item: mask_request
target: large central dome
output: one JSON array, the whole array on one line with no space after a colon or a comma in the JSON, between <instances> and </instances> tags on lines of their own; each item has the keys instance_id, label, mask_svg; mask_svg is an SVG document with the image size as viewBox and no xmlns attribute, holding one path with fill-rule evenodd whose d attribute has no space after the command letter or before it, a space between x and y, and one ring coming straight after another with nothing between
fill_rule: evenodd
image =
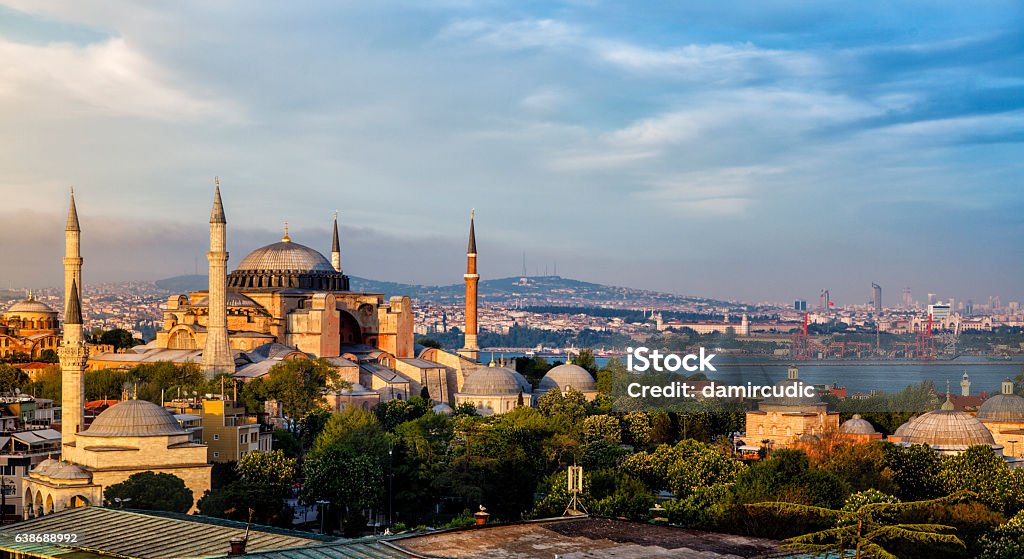
<instances>
[{"instance_id":1,"label":"large central dome","mask_svg":"<svg viewBox=\"0 0 1024 559\"><path fill-rule=\"evenodd\" d=\"M237 271L278 271L301 272L335 272L328 260L316 250L298 243L286 240L256 249L249 253L238 266Z\"/></svg>"},{"instance_id":2,"label":"large central dome","mask_svg":"<svg viewBox=\"0 0 1024 559\"><path fill-rule=\"evenodd\" d=\"M228 286L236 290L264 290L295 289L325 291L347 291L349 287L348 277L336 270L328 260L318 251L302 244L292 242L286 231L284 238L279 242L259 248L248 254L228 277Z\"/></svg>"}]
</instances>

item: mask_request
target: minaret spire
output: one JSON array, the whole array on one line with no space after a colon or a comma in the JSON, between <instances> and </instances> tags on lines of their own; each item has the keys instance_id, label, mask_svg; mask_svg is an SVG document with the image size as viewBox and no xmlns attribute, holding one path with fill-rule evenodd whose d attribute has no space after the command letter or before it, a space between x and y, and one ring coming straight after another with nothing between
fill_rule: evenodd
<instances>
[{"instance_id":1,"label":"minaret spire","mask_svg":"<svg viewBox=\"0 0 1024 559\"><path fill-rule=\"evenodd\" d=\"M338 224L338 212L335 210L333 218L333 235L331 255L331 260L332 266L336 272L342 272L341 263L341 257Z\"/></svg>"},{"instance_id":2,"label":"minaret spire","mask_svg":"<svg viewBox=\"0 0 1024 559\"><path fill-rule=\"evenodd\" d=\"M72 284L77 285L80 291L82 284L81 272L83 261L80 252L80 238L81 232L74 193L73 187L70 193L69 209L65 234L64 281L65 305L65 314L67 310L68 298ZM79 291L79 300L82 295Z\"/></svg>"},{"instance_id":3,"label":"minaret spire","mask_svg":"<svg viewBox=\"0 0 1024 559\"><path fill-rule=\"evenodd\" d=\"M227 329L226 294L226 266L229 255L226 249L226 219L220 193L218 176L215 180L215 193L210 222L210 246L208 254L209 272L207 331L202 360L202 367L205 373L211 377L219 373L234 373L235 367L231 351Z\"/></svg>"},{"instance_id":4,"label":"minaret spire","mask_svg":"<svg viewBox=\"0 0 1024 559\"><path fill-rule=\"evenodd\" d=\"M61 368L62 394L61 400L62 412L61 430L62 442L62 458L66 458L67 449L74 444L76 435L84 425L84 376L87 363L88 351L85 342L81 301L81 270L83 261L80 255L80 229L73 191L70 200L68 219L65 233L66 247L64 260L65 278L64 298L65 302L62 342L58 350L58 354Z\"/></svg>"},{"instance_id":5,"label":"minaret spire","mask_svg":"<svg viewBox=\"0 0 1024 559\"><path fill-rule=\"evenodd\" d=\"M459 350L459 354L474 361L478 361L479 355L477 320L477 297L479 276L477 272L477 249L475 235L475 210L471 210L471 216L467 254L467 271L464 277L466 283L465 304L465 338L464 347Z\"/></svg>"}]
</instances>

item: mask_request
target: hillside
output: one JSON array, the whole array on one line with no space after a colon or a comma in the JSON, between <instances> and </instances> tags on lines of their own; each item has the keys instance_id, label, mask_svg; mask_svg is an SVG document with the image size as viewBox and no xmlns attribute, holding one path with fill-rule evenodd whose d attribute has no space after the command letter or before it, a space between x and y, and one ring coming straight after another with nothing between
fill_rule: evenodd
<instances>
[{"instance_id":1,"label":"hillside","mask_svg":"<svg viewBox=\"0 0 1024 559\"><path fill-rule=\"evenodd\" d=\"M557 276L531 276L483 280L478 284L481 302L501 304L522 304L609 305L616 306L619 302L629 307L645 306L657 303L672 305L700 303L715 305L725 304L719 301L623 287L609 286ZM407 295L421 302L449 304L461 303L464 295L464 283L441 286L427 286L383 281L351 276L351 290L359 292L382 293L387 297L395 295ZM206 276L197 275L175 277L157 281L156 286L171 292L185 292L205 289L207 284Z\"/></svg>"}]
</instances>

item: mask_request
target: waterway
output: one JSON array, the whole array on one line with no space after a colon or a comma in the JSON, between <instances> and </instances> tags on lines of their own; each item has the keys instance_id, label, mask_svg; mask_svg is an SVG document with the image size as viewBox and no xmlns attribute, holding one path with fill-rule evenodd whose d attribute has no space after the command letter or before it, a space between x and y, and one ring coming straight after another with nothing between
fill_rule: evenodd
<instances>
[{"instance_id":1,"label":"waterway","mask_svg":"<svg viewBox=\"0 0 1024 559\"><path fill-rule=\"evenodd\" d=\"M971 394L987 393L999 393L1001 381L1008 377L1012 379L1024 370L1024 357L1017 356L1010 360L989 360L983 357L965 356L950 360L923 361L889 360L872 361L868 360L800 361L773 360L763 356L737 356L717 355L712 362L718 371L706 373L710 379L732 384L773 384L786 378L789 365L798 366L800 379L811 384L836 384L847 389L850 394L877 391L893 393L926 380L933 382L940 391L944 390L947 380L955 393L959 394L962 375L966 372L971 380ZM504 358L521 357L522 353L506 353ZM489 361L489 352L481 352L481 361ZM597 364L603 367L608 358L597 358ZM495 354L496 360L502 354Z\"/></svg>"}]
</instances>

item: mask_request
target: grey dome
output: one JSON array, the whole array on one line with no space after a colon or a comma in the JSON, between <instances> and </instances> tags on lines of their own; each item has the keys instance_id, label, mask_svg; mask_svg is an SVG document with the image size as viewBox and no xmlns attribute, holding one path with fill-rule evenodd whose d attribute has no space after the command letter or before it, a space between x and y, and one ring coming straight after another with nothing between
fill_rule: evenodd
<instances>
[{"instance_id":1,"label":"grey dome","mask_svg":"<svg viewBox=\"0 0 1024 559\"><path fill-rule=\"evenodd\" d=\"M914 420L904 424L905 429L902 434L902 442L910 444L925 444L941 450L963 450L970 446L977 445L997 446L990 432L979 420L967 413L953 410L936 410L927 413Z\"/></svg>"},{"instance_id":2,"label":"grey dome","mask_svg":"<svg viewBox=\"0 0 1024 559\"><path fill-rule=\"evenodd\" d=\"M869 421L863 419L859 414L854 414L851 419L845 422L840 426L839 431L842 434L857 435L873 435L878 433Z\"/></svg>"},{"instance_id":3,"label":"grey dome","mask_svg":"<svg viewBox=\"0 0 1024 559\"><path fill-rule=\"evenodd\" d=\"M170 412L150 402L141 400L127 400L114 405L99 414L89 427L77 435L84 436L106 437L163 436L185 434L185 431Z\"/></svg>"},{"instance_id":4,"label":"grey dome","mask_svg":"<svg viewBox=\"0 0 1024 559\"><path fill-rule=\"evenodd\" d=\"M563 364L553 368L547 372L541 380L538 388L542 391L557 389L564 392L570 388L577 391L584 392L595 390L596 384L594 378L586 369L574 364Z\"/></svg>"},{"instance_id":5,"label":"grey dome","mask_svg":"<svg viewBox=\"0 0 1024 559\"><path fill-rule=\"evenodd\" d=\"M332 265L321 253L309 247L285 239L276 243L259 248L249 253L240 263L235 271L284 271L307 272L334 272Z\"/></svg>"},{"instance_id":6,"label":"grey dome","mask_svg":"<svg viewBox=\"0 0 1024 559\"><path fill-rule=\"evenodd\" d=\"M998 394L987 399L978 410L976 415L977 419L984 421L1019 422L1024 420L1024 397L1018 396L1014 394Z\"/></svg>"},{"instance_id":7,"label":"grey dome","mask_svg":"<svg viewBox=\"0 0 1024 559\"><path fill-rule=\"evenodd\" d=\"M454 411L447 403L442 402L433 406L432 409L433 413L444 415L452 415Z\"/></svg>"},{"instance_id":8,"label":"grey dome","mask_svg":"<svg viewBox=\"0 0 1024 559\"><path fill-rule=\"evenodd\" d=\"M492 396L519 395L523 390L520 384L516 379L512 370L502 367L480 367L471 371L467 376L460 393L468 395L483 396Z\"/></svg>"},{"instance_id":9,"label":"grey dome","mask_svg":"<svg viewBox=\"0 0 1024 559\"><path fill-rule=\"evenodd\" d=\"M531 393L533 389L532 385L527 378L520 373L514 370L510 369L514 377L519 384L522 390L527 393Z\"/></svg>"},{"instance_id":10,"label":"grey dome","mask_svg":"<svg viewBox=\"0 0 1024 559\"><path fill-rule=\"evenodd\" d=\"M905 436L906 432L909 428L911 424L917 420L920 416L912 416L907 422L901 425L893 432L893 436L901 437Z\"/></svg>"}]
</instances>

